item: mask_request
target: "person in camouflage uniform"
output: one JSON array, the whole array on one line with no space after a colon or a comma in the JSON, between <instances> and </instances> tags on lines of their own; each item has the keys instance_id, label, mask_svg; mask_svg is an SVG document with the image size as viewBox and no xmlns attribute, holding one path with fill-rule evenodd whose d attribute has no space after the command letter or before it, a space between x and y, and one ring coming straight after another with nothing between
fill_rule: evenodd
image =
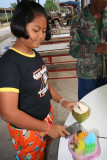
<instances>
[{"instance_id":1,"label":"person in camouflage uniform","mask_svg":"<svg viewBox=\"0 0 107 160\"><path fill-rule=\"evenodd\" d=\"M107 84L107 0L92 0L89 5L84 8L73 20L71 25L70 34L70 55L75 58L77 58L77 66L78 86L78 98L79 100L83 97L88 93L96 88L105 84Z\"/></svg>"}]
</instances>

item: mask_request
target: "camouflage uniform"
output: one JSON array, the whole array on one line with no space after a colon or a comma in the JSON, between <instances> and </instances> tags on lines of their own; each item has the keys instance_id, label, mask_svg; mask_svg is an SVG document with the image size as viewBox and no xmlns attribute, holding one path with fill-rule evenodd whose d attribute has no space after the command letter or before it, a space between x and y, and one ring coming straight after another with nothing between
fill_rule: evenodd
<instances>
[{"instance_id":1,"label":"camouflage uniform","mask_svg":"<svg viewBox=\"0 0 107 160\"><path fill-rule=\"evenodd\" d=\"M98 53L95 52L96 46L97 45L102 43L107 42L107 12L106 8L103 12L102 21L102 25L101 38L99 35L98 31L98 27L96 21L92 15L89 9L89 4L88 6L84 8L84 10L79 13L73 20L71 25L70 36L70 53L72 57L77 58L77 74L79 78L86 79L98 79L102 78L106 75L107 78L107 74L106 70L107 66L107 55L105 55ZM105 66L106 63L106 68Z\"/></svg>"}]
</instances>

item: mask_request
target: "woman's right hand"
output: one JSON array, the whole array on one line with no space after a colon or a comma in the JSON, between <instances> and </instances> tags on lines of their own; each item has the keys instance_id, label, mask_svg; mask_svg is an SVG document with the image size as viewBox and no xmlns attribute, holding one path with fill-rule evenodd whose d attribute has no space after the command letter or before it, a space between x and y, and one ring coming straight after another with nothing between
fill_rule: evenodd
<instances>
[{"instance_id":1,"label":"woman's right hand","mask_svg":"<svg viewBox=\"0 0 107 160\"><path fill-rule=\"evenodd\" d=\"M50 128L47 134L49 135L47 136L49 136L53 139L57 139L61 137L65 137L66 135L70 135L70 133L64 128L66 127L58 124L55 124L51 123L50 126Z\"/></svg>"}]
</instances>

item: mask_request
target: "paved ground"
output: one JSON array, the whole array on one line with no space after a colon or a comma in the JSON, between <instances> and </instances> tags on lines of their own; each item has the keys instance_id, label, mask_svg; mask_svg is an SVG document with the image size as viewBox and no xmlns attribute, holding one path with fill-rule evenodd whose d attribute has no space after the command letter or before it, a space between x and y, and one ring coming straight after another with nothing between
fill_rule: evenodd
<instances>
[{"instance_id":1,"label":"paved ground","mask_svg":"<svg viewBox=\"0 0 107 160\"><path fill-rule=\"evenodd\" d=\"M9 24L7 26L3 27L0 28L0 42L4 41L6 39L10 36L12 35L11 32Z\"/></svg>"},{"instance_id":2,"label":"paved ground","mask_svg":"<svg viewBox=\"0 0 107 160\"><path fill-rule=\"evenodd\" d=\"M72 79L52 80L49 80L49 82L52 86L55 89L66 99L70 101L77 101L77 78ZM13 153L14 155L14 150L12 145L10 136L7 128L7 124L0 118L0 160L14 160ZM51 101L54 111L54 123L57 123L64 124L65 121L69 113L69 111L65 109L60 107L59 104L55 103L56 102ZM57 160L57 153L58 141L53 141L50 146L49 150L48 151L48 156L47 160ZM71 72L55 73L51 73L50 77L51 76L53 77L60 76L75 76L75 71ZM10 38L0 44L0 47L3 49L4 46L12 46ZM12 40L12 37L11 38ZM1 53L2 55L2 52Z\"/></svg>"},{"instance_id":3,"label":"paved ground","mask_svg":"<svg viewBox=\"0 0 107 160\"><path fill-rule=\"evenodd\" d=\"M10 26L7 26L3 28L0 28L0 37L1 37L10 33L11 31L10 30Z\"/></svg>"}]
</instances>

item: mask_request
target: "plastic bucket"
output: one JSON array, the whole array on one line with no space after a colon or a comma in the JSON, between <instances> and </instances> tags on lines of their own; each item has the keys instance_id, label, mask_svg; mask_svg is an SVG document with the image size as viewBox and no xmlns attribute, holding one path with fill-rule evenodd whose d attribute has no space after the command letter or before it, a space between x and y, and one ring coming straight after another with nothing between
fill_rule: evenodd
<instances>
[{"instance_id":1,"label":"plastic bucket","mask_svg":"<svg viewBox=\"0 0 107 160\"><path fill-rule=\"evenodd\" d=\"M71 149L70 144L70 143L74 143L74 134L69 138L68 145L69 151L70 151L72 155L75 160L93 160L97 158L100 154L100 149L98 141L97 140L97 144L95 150L92 154L81 156L83 155L79 155L77 154Z\"/></svg>"}]
</instances>

